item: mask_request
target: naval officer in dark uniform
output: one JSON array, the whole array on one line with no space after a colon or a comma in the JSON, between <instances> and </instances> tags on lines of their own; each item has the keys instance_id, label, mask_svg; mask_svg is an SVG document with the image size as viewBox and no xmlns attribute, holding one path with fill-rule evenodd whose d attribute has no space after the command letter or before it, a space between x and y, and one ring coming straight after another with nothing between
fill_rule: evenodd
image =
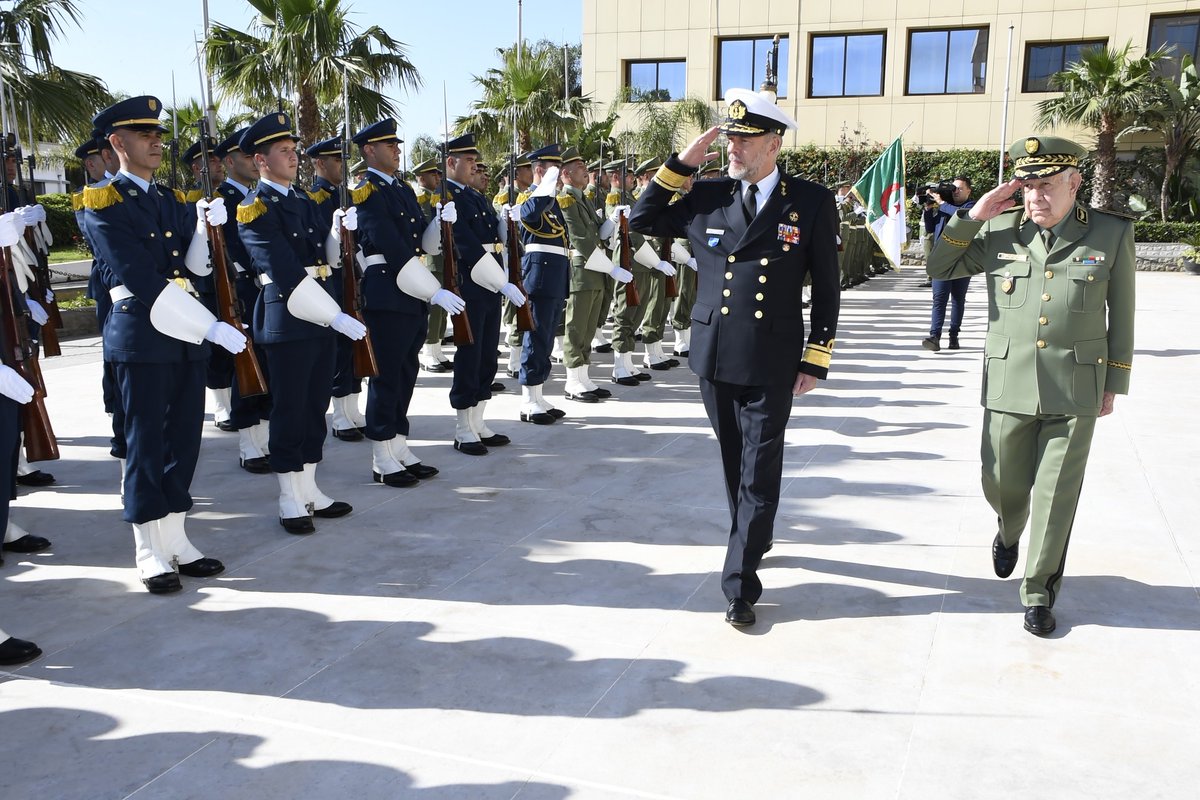
<instances>
[{"instance_id":1,"label":"naval officer in dark uniform","mask_svg":"<svg viewBox=\"0 0 1200 800\"><path fill-rule=\"evenodd\" d=\"M779 502L785 433L794 397L806 393L828 374L839 309L839 280L837 262L837 217L831 192L817 184L782 175L776 164L784 131L797 126L773 101L750 91L734 89L726 93L727 115L720 127L708 130L662 167L634 206L629 225L651 236L688 237L698 268L698 295L692 311L691 368L698 375L702 397L721 449L732 523L721 585L729 603L725 620L737 626L752 625L762 585L756 571L763 554L771 547L773 524ZM728 136L729 177L698 182L674 204L670 201L705 160L708 147L721 132ZM806 276L812 276L811 328L806 343L802 291Z\"/></svg>"},{"instance_id":2,"label":"naval officer in dark uniform","mask_svg":"<svg viewBox=\"0 0 1200 800\"><path fill-rule=\"evenodd\" d=\"M1029 523L1029 554L1020 591L1026 631L1041 637L1055 630L1054 606L1064 573L1066 556L1096 421L1112 412L1116 395L1128 393L1134 344L1135 272L1134 227L1129 220L1076 204L1082 179L1077 166L1086 149L1059 137L1029 136L1009 148L1015 178L984 195L974 207L956 212L947 222L928 262L929 277L944 280L986 273L990 320L986 337L983 393L982 482L985 497L997 515L998 531L991 546L995 575L1008 578L1017 564L1019 540ZM1016 190L1023 191L1023 206L1012 206Z\"/></svg>"},{"instance_id":3,"label":"naval officer in dark uniform","mask_svg":"<svg viewBox=\"0 0 1200 800\"><path fill-rule=\"evenodd\" d=\"M203 224L221 225L227 216L221 199L197 202L195 211L168 188L151 182L162 159L161 103L152 96L138 96L117 103L101 111L93 121L119 156L120 172L102 188L87 187L83 198L88 239L108 274L105 281L113 304L103 331L105 357L112 361L123 410L128 453L124 481L124 519L133 525L137 565L143 582L151 593L167 593L181 589L176 569L185 576L208 577L224 570L220 561L205 557L189 540L184 529L185 514L192 506L190 487L199 452L204 404L204 377L208 340L235 354L246 347L245 335L217 319L195 296L189 275L202 275L208 268L208 247Z\"/></svg>"},{"instance_id":4,"label":"naval officer in dark uniform","mask_svg":"<svg viewBox=\"0 0 1200 800\"><path fill-rule=\"evenodd\" d=\"M314 532L313 516L328 518L344 516L352 510L350 505L327 496L316 486L316 466L322 459L326 431L325 414L330 402L334 364L334 334L360 340L367 333L364 325L340 310L329 286L331 270L327 262L330 239L335 249L342 217L335 213L333 230L323 229L312 199L292 187L298 168L297 141L286 113L266 114L244 131L239 143L240 150L252 155L259 170L258 186L236 210L240 233L262 287L253 317L253 339L263 346L271 379L272 402L268 460L280 483L279 522L288 533L303 534ZM343 221L349 226L355 225L351 214Z\"/></svg>"}]
</instances>

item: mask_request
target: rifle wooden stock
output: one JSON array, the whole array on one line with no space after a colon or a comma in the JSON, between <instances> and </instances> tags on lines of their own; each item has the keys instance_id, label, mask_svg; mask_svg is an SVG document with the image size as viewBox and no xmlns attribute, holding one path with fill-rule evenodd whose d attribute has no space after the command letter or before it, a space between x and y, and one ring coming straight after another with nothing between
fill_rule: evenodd
<instances>
[{"instance_id":1,"label":"rifle wooden stock","mask_svg":"<svg viewBox=\"0 0 1200 800\"><path fill-rule=\"evenodd\" d=\"M358 266L355 258L356 246L354 232L340 226L342 274L342 311L366 325L361 312L362 300ZM359 379L379 377L379 369L369 330L363 338L352 342L352 357L354 376Z\"/></svg>"},{"instance_id":2,"label":"rifle wooden stock","mask_svg":"<svg viewBox=\"0 0 1200 800\"><path fill-rule=\"evenodd\" d=\"M461 279L453 233L452 224L441 220L440 226L444 271L450 282L448 289L461 297ZM469 321L465 311L451 316L453 332L453 341L456 346L473 345L474 341Z\"/></svg>"},{"instance_id":3,"label":"rifle wooden stock","mask_svg":"<svg viewBox=\"0 0 1200 800\"><path fill-rule=\"evenodd\" d=\"M633 268L633 258L627 217L623 213L619 215L619 244L621 252L620 259L620 267L632 274ZM636 287L635 280L631 278L629 282L625 284L625 295L626 305L630 307L636 307L640 305L640 296Z\"/></svg>"},{"instance_id":4,"label":"rifle wooden stock","mask_svg":"<svg viewBox=\"0 0 1200 800\"><path fill-rule=\"evenodd\" d=\"M518 231L516 223L509 216L507 223L508 279L522 294L527 296L523 283L521 264L521 250L518 239ZM536 330L536 323L531 312L531 305L528 301L516 310L516 323L518 332L530 332Z\"/></svg>"},{"instance_id":5,"label":"rifle wooden stock","mask_svg":"<svg viewBox=\"0 0 1200 800\"><path fill-rule=\"evenodd\" d=\"M52 430L44 401L45 393L44 382L28 334L25 312L17 304L20 300L14 290L11 255L9 247L0 251L0 291L3 295L0 305L0 314L3 318L0 328L0 360L19 374L34 388L34 395L30 402L19 407L27 459L31 462L59 459L57 440Z\"/></svg>"},{"instance_id":6,"label":"rifle wooden stock","mask_svg":"<svg viewBox=\"0 0 1200 800\"><path fill-rule=\"evenodd\" d=\"M234 288L228 265L223 228L206 223L212 260L214 285L216 295L218 318L246 336L248 346L241 352L234 355L235 376L239 394L245 398L266 394L268 390L249 331L242 323L240 301Z\"/></svg>"},{"instance_id":7,"label":"rifle wooden stock","mask_svg":"<svg viewBox=\"0 0 1200 800\"><path fill-rule=\"evenodd\" d=\"M668 299L672 299L677 298L679 294L677 281L674 276L665 276L665 294ZM659 250L659 257L661 261L671 262L672 239L665 236Z\"/></svg>"}]
</instances>

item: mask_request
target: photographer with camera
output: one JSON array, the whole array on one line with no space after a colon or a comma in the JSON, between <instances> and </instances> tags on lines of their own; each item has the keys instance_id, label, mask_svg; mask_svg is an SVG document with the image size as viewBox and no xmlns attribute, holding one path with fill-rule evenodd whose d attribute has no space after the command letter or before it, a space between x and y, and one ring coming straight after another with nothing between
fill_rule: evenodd
<instances>
[{"instance_id":1,"label":"photographer with camera","mask_svg":"<svg viewBox=\"0 0 1200 800\"><path fill-rule=\"evenodd\" d=\"M969 276L950 280L932 280L933 303L929 336L922 341L922 347L935 353L941 349L940 338L945 319L947 301L951 301L951 316L949 328L949 349L959 349L959 333L965 309L965 300L970 280ZM929 231L929 223L933 222L930 250L940 237L947 221L959 210L971 208L975 203L970 198L972 187L970 179L965 176L956 176L951 182L943 181L925 188L926 201L923 207L923 223Z\"/></svg>"}]
</instances>

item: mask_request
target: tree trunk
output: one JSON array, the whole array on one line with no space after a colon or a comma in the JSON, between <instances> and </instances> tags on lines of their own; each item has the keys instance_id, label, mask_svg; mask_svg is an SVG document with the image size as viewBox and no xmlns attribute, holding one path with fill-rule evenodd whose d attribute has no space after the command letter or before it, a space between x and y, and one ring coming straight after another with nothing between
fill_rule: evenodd
<instances>
[{"instance_id":1,"label":"tree trunk","mask_svg":"<svg viewBox=\"0 0 1200 800\"><path fill-rule=\"evenodd\" d=\"M1116 158L1115 149L1116 129L1115 120L1107 116L1101 120L1097 138L1097 152L1090 207L1105 210L1111 206L1116 170Z\"/></svg>"},{"instance_id":2,"label":"tree trunk","mask_svg":"<svg viewBox=\"0 0 1200 800\"><path fill-rule=\"evenodd\" d=\"M1172 152L1173 148L1168 145L1164 147L1164 175L1161 186L1160 193L1160 206L1161 222L1168 222L1168 200L1169 182L1179 165L1180 157Z\"/></svg>"},{"instance_id":3,"label":"tree trunk","mask_svg":"<svg viewBox=\"0 0 1200 800\"><path fill-rule=\"evenodd\" d=\"M298 118L297 123L302 147L308 147L318 141L320 132L319 109L313 88L307 84L300 84L297 111Z\"/></svg>"}]
</instances>

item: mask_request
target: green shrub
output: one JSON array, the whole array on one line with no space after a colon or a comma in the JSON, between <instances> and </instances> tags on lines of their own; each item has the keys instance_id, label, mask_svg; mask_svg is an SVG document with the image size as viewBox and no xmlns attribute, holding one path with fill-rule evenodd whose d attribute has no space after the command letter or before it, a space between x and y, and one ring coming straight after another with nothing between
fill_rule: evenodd
<instances>
[{"instance_id":1,"label":"green shrub","mask_svg":"<svg viewBox=\"0 0 1200 800\"><path fill-rule=\"evenodd\" d=\"M1175 243L1184 243L1195 240L1200 236L1200 223L1192 222L1168 222L1136 221L1134 225L1135 229L1135 238L1136 242Z\"/></svg>"},{"instance_id":2,"label":"green shrub","mask_svg":"<svg viewBox=\"0 0 1200 800\"><path fill-rule=\"evenodd\" d=\"M71 245L82 251L88 251L86 244L78 229L70 195L65 193L39 195L38 200L46 210L47 220L56 247Z\"/></svg>"}]
</instances>

